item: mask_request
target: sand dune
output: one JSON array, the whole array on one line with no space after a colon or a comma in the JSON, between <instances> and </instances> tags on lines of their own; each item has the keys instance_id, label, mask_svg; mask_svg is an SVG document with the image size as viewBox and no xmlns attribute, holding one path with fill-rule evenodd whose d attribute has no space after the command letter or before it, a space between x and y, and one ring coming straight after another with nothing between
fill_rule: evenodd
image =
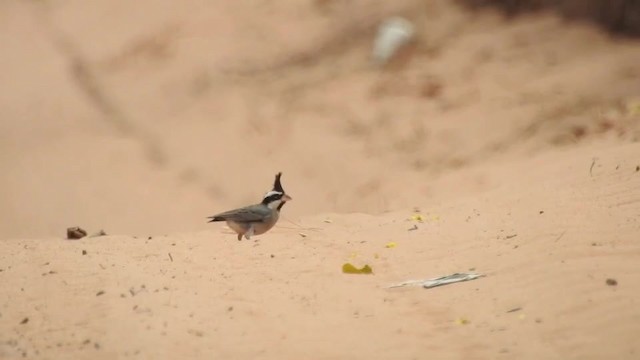
<instances>
[{"instance_id":1,"label":"sand dune","mask_svg":"<svg viewBox=\"0 0 640 360\"><path fill-rule=\"evenodd\" d=\"M412 211L402 211L383 215L333 214L295 219L300 228L286 223L255 241L238 242L233 235L214 230L148 237L114 236L67 241L58 238L0 241L3 255L2 330L6 340L1 349L4 358L19 357L23 352L37 358L124 358L135 355L145 358L205 357L228 358L299 358L340 359L354 356L373 359L420 358L631 359L636 357L639 309L635 306L640 283L637 209L640 202L637 165L638 144L600 149L581 149L528 161L527 168L541 171L523 172L520 164L506 167L512 183L479 195L421 210L425 222L409 221ZM427 290L418 288L385 289L388 285L405 280L435 277L471 269L488 276L471 282ZM348 261L358 265L370 264L374 275L341 275L341 265ZM591 158L586 152L599 158L589 175ZM606 285L607 279L616 279L617 286ZM398 245L394 248L384 247L390 240ZM418 230L408 231L415 224Z\"/></svg>"},{"instance_id":2,"label":"sand dune","mask_svg":"<svg viewBox=\"0 0 640 360\"><path fill-rule=\"evenodd\" d=\"M587 23L568 23L548 12L509 20L492 11L472 11L445 1L330 1L261 3L226 1L212 3L189 0L171 7L161 2L27 2L12 0L0 3L0 79L5 86L0 92L0 288L0 358L63 358L384 359L631 359L639 357L634 335L640 332L638 245L640 201L639 47L636 40L616 38ZM259 200L278 171L284 171L283 186L294 198L277 227L256 240L239 242L222 224L206 224L207 215ZM371 66L369 56L377 22L392 14L404 15L416 24L417 38L404 54L382 70ZM433 289L385 287L404 280L436 277L471 269L487 276L480 279ZM93 233L103 228L109 235L66 241L65 228L78 225ZM340 272L343 262L372 266L374 275L350 275ZM420 212L423 222L409 219Z\"/></svg>"}]
</instances>

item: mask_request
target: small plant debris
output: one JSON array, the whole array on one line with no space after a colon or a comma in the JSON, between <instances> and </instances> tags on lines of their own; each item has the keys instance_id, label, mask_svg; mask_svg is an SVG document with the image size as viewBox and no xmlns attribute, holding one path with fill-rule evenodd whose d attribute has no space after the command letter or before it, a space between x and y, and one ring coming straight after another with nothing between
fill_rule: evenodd
<instances>
[{"instance_id":1,"label":"small plant debris","mask_svg":"<svg viewBox=\"0 0 640 360\"><path fill-rule=\"evenodd\" d=\"M104 292L106 291L101 291L103 290L99 291L96 293L96 296L100 296L106 293Z\"/></svg>"},{"instance_id":2,"label":"small plant debris","mask_svg":"<svg viewBox=\"0 0 640 360\"><path fill-rule=\"evenodd\" d=\"M592 171L593 173L593 169L596 163L597 158L593 158L592 161L589 171L590 176L593 176Z\"/></svg>"},{"instance_id":3,"label":"small plant debris","mask_svg":"<svg viewBox=\"0 0 640 360\"><path fill-rule=\"evenodd\" d=\"M607 280L606 278L606 284L609 286L616 286L618 284L617 280L616 280L612 278L608 278Z\"/></svg>"},{"instance_id":4,"label":"small plant debris","mask_svg":"<svg viewBox=\"0 0 640 360\"><path fill-rule=\"evenodd\" d=\"M202 337L204 334L203 332L199 330L189 329L188 332L190 334L198 337Z\"/></svg>"},{"instance_id":5,"label":"small plant debris","mask_svg":"<svg viewBox=\"0 0 640 360\"><path fill-rule=\"evenodd\" d=\"M27 317L26 317L19 323L22 324L27 324L29 322L29 318Z\"/></svg>"},{"instance_id":6,"label":"small plant debris","mask_svg":"<svg viewBox=\"0 0 640 360\"><path fill-rule=\"evenodd\" d=\"M102 229L97 232L91 235L90 237L96 237L105 236L108 234L103 230Z\"/></svg>"}]
</instances>

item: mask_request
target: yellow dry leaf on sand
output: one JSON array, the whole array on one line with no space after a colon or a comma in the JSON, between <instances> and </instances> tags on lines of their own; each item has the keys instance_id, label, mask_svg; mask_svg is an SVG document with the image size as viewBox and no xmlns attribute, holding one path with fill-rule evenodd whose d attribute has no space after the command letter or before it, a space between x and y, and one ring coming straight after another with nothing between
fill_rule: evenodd
<instances>
[{"instance_id":1,"label":"yellow dry leaf on sand","mask_svg":"<svg viewBox=\"0 0 640 360\"><path fill-rule=\"evenodd\" d=\"M414 221L422 222L424 221L424 217L420 214L416 214L412 215L410 219Z\"/></svg>"},{"instance_id":2,"label":"yellow dry leaf on sand","mask_svg":"<svg viewBox=\"0 0 640 360\"><path fill-rule=\"evenodd\" d=\"M394 242L389 242L384 246L387 248L394 248L398 245Z\"/></svg>"},{"instance_id":3,"label":"yellow dry leaf on sand","mask_svg":"<svg viewBox=\"0 0 640 360\"><path fill-rule=\"evenodd\" d=\"M626 107L627 113L632 116L640 115L640 99L635 99L627 102Z\"/></svg>"},{"instance_id":4,"label":"yellow dry leaf on sand","mask_svg":"<svg viewBox=\"0 0 640 360\"><path fill-rule=\"evenodd\" d=\"M342 272L348 274L373 274L372 269L369 265L365 265L361 268L359 269L357 268L353 265L349 263L345 263L342 267Z\"/></svg>"}]
</instances>

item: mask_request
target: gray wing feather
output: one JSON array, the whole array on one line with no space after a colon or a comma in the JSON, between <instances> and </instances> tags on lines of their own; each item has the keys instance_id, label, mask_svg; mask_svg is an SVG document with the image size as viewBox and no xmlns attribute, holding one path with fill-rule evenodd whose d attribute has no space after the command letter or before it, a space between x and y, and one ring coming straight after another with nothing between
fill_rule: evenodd
<instances>
[{"instance_id":1,"label":"gray wing feather","mask_svg":"<svg viewBox=\"0 0 640 360\"><path fill-rule=\"evenodd\" d=\"M244 207L228 211L215 215L209 218L215 218L223 220L229 220L240 223L245 222L251 222L264 221L272 216L272 210L261 204Z\"/></svg>"}]
</instances>

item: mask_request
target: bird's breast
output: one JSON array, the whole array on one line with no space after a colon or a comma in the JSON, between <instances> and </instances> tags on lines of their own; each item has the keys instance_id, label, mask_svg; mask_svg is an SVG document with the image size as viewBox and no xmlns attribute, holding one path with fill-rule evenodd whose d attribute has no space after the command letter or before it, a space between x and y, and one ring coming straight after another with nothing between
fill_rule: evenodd
<instances>
[{"instance_id":1,"label":"bird's breast","mask_svg":"<svg viewBox=\"0 0 640 360\"><path fill-rule=\"evenodd\" d=\"M266 219L262 222L257 223L253 224L254 230L254 234L258 235L264 233L272 228L277 222L279 218L279 212L277 211L273 211L272 215Z\"/></svg>"}]
</instances>

